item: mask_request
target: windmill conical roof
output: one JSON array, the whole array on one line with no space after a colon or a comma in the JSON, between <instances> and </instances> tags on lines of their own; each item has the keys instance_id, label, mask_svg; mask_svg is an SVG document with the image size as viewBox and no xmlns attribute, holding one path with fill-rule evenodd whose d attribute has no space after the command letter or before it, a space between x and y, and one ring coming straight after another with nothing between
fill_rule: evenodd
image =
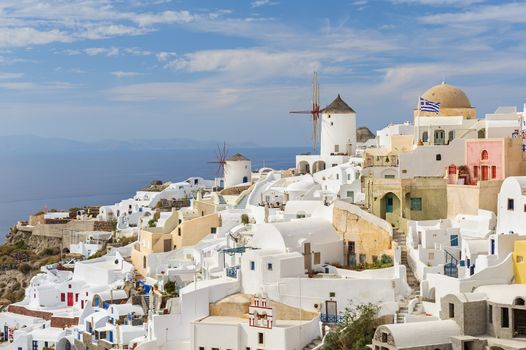
<instances>
[{"instance_id":1,"label":"windmill conical roof","mask_svg":"<svg viewBox=\"0 0 526 350\"><path fill-rule=\"evenodd\" d=\"M243 155L239 153L237 153L228 159L230 161L248 161L250 160Z\"/></svg>"},{"instance_id":2,"label":"windmill conical roof","mask_svg":"<svg viewBox=\"0 0 526 350\"><path fill-rule=\"evenodd\" d=\"M338 95L334 100L333 102L332 102L321 111L324 113L338 113L342 114L351 113L355 113L355 112L341 97L339 93Z\"/></svg>"}]
</instances>

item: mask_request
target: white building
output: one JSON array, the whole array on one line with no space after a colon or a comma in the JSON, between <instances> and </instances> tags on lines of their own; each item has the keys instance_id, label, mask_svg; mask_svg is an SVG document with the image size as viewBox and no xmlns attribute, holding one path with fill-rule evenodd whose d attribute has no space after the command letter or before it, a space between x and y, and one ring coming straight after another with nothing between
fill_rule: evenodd
<instances>
[{"instance_id":1,"label":"white building","mask_svg":"<svg viewBox=\"0 0 526 350\"><path fill-rule=\"evenodd\" d=\"M237 185L250 183L251 181L252 170L251 167L251 161L247 158L241 154L237 153L225 161L224 168L224 176L225 180L224 187L227 188L233 187Z\"/></svg>"}]
</instances>

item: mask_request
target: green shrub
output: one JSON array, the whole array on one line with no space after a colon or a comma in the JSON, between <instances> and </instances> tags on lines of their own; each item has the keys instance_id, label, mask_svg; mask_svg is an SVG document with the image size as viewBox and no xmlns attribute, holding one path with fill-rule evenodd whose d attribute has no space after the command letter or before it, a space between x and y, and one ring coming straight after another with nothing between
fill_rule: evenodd
<instances>
[{"instance_id":1,"label":"green shrub","mask_svg":"<svg viewBox=\"0 0 526 350\"><path fill-rule=\"evenodd\" d=\"M378 317L379 307L370 303L356 306L351 305L345 309L342 319L336 326L329 331L324 339L322 350L335 350L339 349L344 350L368 350L367 345L371 343L375 330L378 325Z\"/></svg>"},{"instance_id":2,"label":"green shrub","mask_svg":"<svg viewBox=\"0 0 526 350\"><path fill-rule=\"evenodd\" d=\"M28 249L28 246L26 242L21 240L14 242L14 246L16 249L23 250Z\"/></svg>"}]
</instances>

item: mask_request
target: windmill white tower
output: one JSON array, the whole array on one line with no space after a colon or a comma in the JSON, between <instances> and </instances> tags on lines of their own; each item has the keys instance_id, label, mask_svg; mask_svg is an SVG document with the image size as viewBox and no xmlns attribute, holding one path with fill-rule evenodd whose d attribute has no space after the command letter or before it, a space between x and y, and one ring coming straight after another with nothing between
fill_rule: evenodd
<instances>
[{"instance_id":1,"label":"windmill white tower","mask_svg":"<svg viewBox=\"0 0 526 350\"><path fill-rule=\"evenodd\" d=\"M339 94L335 100L321 111L321 141L320 154L322 158L341 155L350 156L354 155L356 148L356 112L345 102L341 98Z\"/></svg>"}]
</instances>

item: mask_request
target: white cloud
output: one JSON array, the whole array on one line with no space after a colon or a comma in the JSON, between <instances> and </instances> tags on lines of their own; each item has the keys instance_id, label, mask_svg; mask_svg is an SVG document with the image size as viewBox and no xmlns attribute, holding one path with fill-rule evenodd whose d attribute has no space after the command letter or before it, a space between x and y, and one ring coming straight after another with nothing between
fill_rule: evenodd
<instances>
[{"instance_id":1,"label":"white cloud","mask_svg":"<svg viewBox=\"0 0 526 350\"><path fill-rule=\"evenodd\" d=\"M164 51L156 54L156 58L160 61L162 62L167 61L167 60L176 56L176 53L174 52L164 52Z\"/></svg>"},{"instance_id":2,"label":"white cloud","mask_svg":"<svg viewBox=\"0 0 526 350\"><path fill-rule=\"evenodd\" d=\"M271 77L280 77L291 76L295 77L309 75L315 70L320 67L320 59L319 54L308 51L302 52L273 52L260 49L230 49L228 50L205 50L187 54L168 63L165 67L175 70L181 70L191 72L214 72L219 73L224 72L229 73L231 78L241 80L252 80L263 79Z\"/></svg>"},{"instance_id":3,"label":"white cloud","mask_svg":"<svg viewBox=\"0 0 526 350\"><path fill-rule=\"evenodd\" d=\"M526 23L526 3L523 2L519 3L511 3L499 5L481 6L461 12L442 13L421 17L422 22L433 24L441 24L445 25L450 24L456 24L463 25L471 23L482 23L486 26L495 24L495 22L520 23Z\"/></svg>"},{"instance_id":4,"label":"white cloud","mask_svg":"<svg viewBox=\"0 0 526 350\"><path fill-rule=\"evenodd\" d=\"M23 75L24 74L20 73L1 72L0 73L0 80L8 80L17 79L23 76Z\"/></svg>"},{"instance_id":5,"label":"white cloud","mask_svg":"<svg viewBox=\"0 0 526 350\"><path fill-rule=\"evenodd\" d=\"M0 47L20 47L46 44L54 42L60 42L64 43L73 41L72 39L68 34L56 29L45 31L41 31L30 27L12 28L0 28Z\"/></svg>"},{"instance_id":6,"label":"white cloud","mask_svg":"<svg viewBox=\"0 0 526 350\"><path fill-rule=\"evenodd\" d=\"M137 14L129 18L138 24L142 27L149 26L156 24L174 24L189 23L195 19L194 15L187 11L166 11L159 13L147 13Z\"/></svg>"},{"instance_id":7,"label":"white cloud","mask_svg":"<svg viewBox=\"0 0 526 350\"><path fill-rule=\"evenodd\" d=\"M425 5L438 6L462 6L462 7L484 2L486 0L390 0L394 3L398 3L398 4L402 3L413 4Z\"/></svg>"},{"instance_id":8,"label":"white cloud","mask_svg":"<svg viewBox=\"0 0 526 350\"><path fill-rule=\"evenodd\" d=\"M102 47L95 47L91 48L87 48L82 51L89 56L105 55L109 57L113 56L117 56L119 53L119 49L115 47L104 48Z\"/></svg>"},{"instance_id":9,"label":"white cloud","mask_svg":"<svg viewBox=\"0 0 526 350\"><path fill-rule=\"evenodd\" d=\"M123 78L134 77L142 75L143 74L138 72L124 71L115 71L110 74L117 78Z\"/></svg>"},{"instance_id":10,"label":"white cloud","mask_svg":"<svg viewBox=\"0 0 526 350\"><path fill-rule=\"evenodd\" d=\"M270 6L279 4L279 2L268 0L256 0L251 3L251 7L254 8L258 8L264 6Z\"/></svg>"}]
</instances>

